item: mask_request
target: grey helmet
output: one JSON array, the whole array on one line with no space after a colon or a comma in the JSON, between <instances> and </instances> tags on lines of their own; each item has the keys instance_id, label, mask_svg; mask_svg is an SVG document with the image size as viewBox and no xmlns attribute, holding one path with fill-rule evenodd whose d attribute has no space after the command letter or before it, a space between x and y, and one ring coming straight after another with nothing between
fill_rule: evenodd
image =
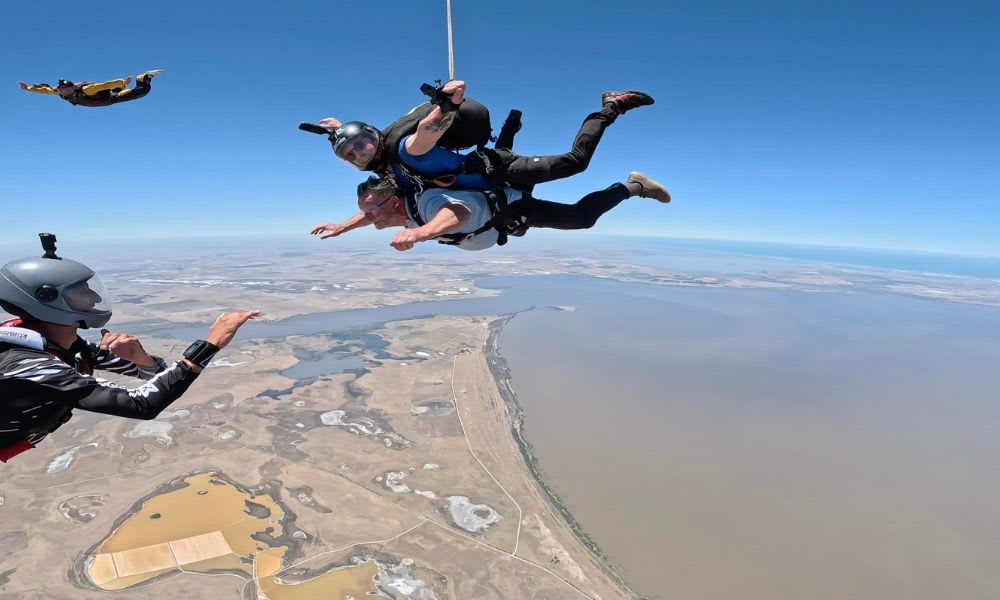
<instances>
[{"instance_id":1,"label":"grey helmet","mask_svg":"<svg viewBox=\"0 0 1000 600\"><path fill-rule=\"evenodd\" d=\"M83 328L99 328L106 324L112 316L110 300L104 284L98 275L88 267L76 261L55 256L53 244L52 251L46 248L46 256L16 259L0 267L0 302L5 310L22 317L29 317L45 322Z\"/></svg>"}]
</instances>

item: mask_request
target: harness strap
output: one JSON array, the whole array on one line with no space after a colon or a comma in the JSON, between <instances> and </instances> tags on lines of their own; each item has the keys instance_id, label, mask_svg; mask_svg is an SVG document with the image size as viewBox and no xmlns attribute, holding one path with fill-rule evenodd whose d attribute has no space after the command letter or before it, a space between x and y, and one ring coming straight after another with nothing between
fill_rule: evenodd
<instances>
[{"instance_id":1,"label":"harness strap","mask_svg":"<svg viewBox=\"0 0 1000 600\"><path fill-rule=\"evenodd\" d=\"M89 344L83 339L78 337L76 341L71 345L69 349L63 349L50 343L46 344L45 351L51 355L61 360L82 374L87 375L93 375L94 371L94 358L91 352Z\"/></svg>"},{"instance_id":2,"label":"harness strap","mask_svg":"<svg viewBox=\"0 0 1000 600\"><path fill-rule=\"evenodd\" d=\"M476 192L482 193L487 199L493 217L482 226L471 233L456 233L439 235L435 238L439 243L447 245L456 245L492 229L496 229L498 233L497 245L503 246L507 243L509 234L518 235L523 235L523 230L519 233L513 233L518 230L506 222L500 223L495 223L498 212L497 207L502 204L504 209L506 208L506 193L502 195L503 201L497 200L493 191ZM413 220L419 227L427 223L419 216L416 194L408 193L405 199L408 212Z\"/></svg>"},{"instance_id":3,"label":"harness strap","mask_svg":"<svg viewBox=\"0 0 1000 600\"><path fill-rule=\"evenodd\" d=\"M427 224L419 215L416 197L416 194L411 193L407 193L405 198L408 211L412 219L419 227ZM477 232L472 234L444 234L435 238L440 243L450 245L456 245L462 241L481 232Z\"/></svg>"},{"instance_id":4,"label":"harness strap","mask_svg":"<svg viewBox=\"0 0 1000 600\"><path fill-rule=\"evenodd\" d=\"M523 224L518 223L516 228L510 221L506 211L508 204L505 188L506 182L506 168L503 156L495 150L481 145L476 148L473 158L462 164L458 170L451 173L439 174L433 177L425 177L402 163L398 163L400 168L416 187L417 191L406 195L407 206L414 221L421 227L425 224L418 214L416 194L423 193L427 187L448 188L453 186L458 174L482 174L491 186L490 190L480 191L486 198L491 217L483 226L469 234L446 234L438 237L439 244L456 245L465 240L495 228L498 234L497 245L502 246L508 242L508 234L517 230L523 235Z\"/></svg>"}]
</instances>

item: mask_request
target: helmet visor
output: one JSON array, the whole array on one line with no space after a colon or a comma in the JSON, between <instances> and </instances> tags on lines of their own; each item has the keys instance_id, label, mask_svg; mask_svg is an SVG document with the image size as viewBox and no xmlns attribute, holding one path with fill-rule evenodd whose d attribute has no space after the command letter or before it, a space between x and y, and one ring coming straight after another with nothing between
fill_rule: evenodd
<instances>
[{"instance_id":1,"label":"helmet visor","mask_svg":"<svg viewBox=\"0 0 1000 600\"><path fill-rule=\"evenodd\" d=\"M353 134L337 140L334 144L333 148L336 155L360 169L364 169L374 160L380 141L376 133L363 129Z\"/></svg>"},{"instance_id":2,"label":"helmet visor","mask_svg":"<svg viewBox=\"0 0 1000 600\"><path fill-rule=\"evenodd\" d=\"M111 301L105 285L99 276L95 274L90 278L71 285L64 289L62 293L67 305L73 310L82 313L105 313L111 311Z\"/></svg>"}]
</instances>

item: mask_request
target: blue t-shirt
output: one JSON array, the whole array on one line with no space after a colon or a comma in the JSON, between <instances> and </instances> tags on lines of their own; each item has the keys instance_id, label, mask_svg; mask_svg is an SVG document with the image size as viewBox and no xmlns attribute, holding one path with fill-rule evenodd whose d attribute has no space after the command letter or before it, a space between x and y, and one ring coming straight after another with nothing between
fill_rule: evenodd
<instances>
[{"instance_id":1,"label":"blue t-shirt","mask_svg":"<svg viewBox=\"0 0 1000 600\"><path fill-rule=\"evenodd\" d=\"M470 220L459 233L471 233L484 226L491 217L488 203L484 194L472 191L451 190L438 188L430 188L417 196L417 211L424 222L430 221L445 206L451 203L462 205L471 212ZM456 245L463 250L480 250L488 248L496 244L497 238L497 230L491 228L471 238L462 240ZM521 198L521 192L508 187L505 190L509 203Z\"/></svg>"},{"instance_id":2,"label":"blue t-shirt","mask_svg":"<svg viewBox=\"0 0 1000 600\"><path fill-rule=\"evenodd\" d=\"M425 154L418 156L411 155L405 148L405 144L410 136L406 136L399 142L398 153L401 161L409 168L422 175L430 177L440 174L450 174L458 170L465 162L469 160L472 154L460 154L456 152L439 146L435 146ZM458 175L452 188L456 189L477 190L489 190L491 187L485 177L479 174ZM400 190L410 191L413 187L408 178L398 165L392 164Z\"/></svg>"}]
</instances>

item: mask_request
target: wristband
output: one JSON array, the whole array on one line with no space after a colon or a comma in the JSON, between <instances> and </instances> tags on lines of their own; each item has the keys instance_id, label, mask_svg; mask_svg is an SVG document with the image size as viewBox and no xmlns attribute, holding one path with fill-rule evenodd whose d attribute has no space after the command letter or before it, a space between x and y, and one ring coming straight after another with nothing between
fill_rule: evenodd
<instances>
[{"instance_id":1,"label":"wristband","mask_svg":"<svg viewBox=\"0 0 1000 600\"><path fill-rule=\"evenodd\" d=\"M190 345L184 352L183 357L199 367L206 368L220 348L204 340L198 340Z\"/></svg>"}]
</instances>

